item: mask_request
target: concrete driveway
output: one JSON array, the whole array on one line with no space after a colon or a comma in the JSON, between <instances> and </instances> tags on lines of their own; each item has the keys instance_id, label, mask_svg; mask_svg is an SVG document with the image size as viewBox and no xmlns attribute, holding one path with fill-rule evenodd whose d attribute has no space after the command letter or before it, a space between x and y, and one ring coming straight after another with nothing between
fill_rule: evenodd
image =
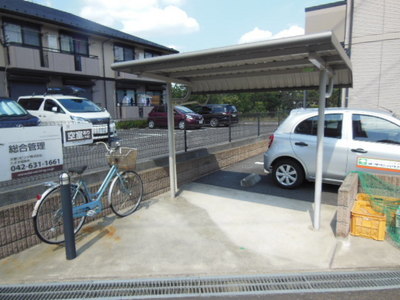
<instances>
[{"instance_id":1,"label":"concrete driveway","mask_svg":"<svg viewBox=\"0 0 400 300\"><path fill-rule=\"evenodd\" d=\"M85 225L76 242L78 255L76 259L67 261L64 247L41 244L0 261L0 275L2 284L95 280L214 275L254 274L387 268L398 268L400 263L400 250L386 241L381 242L351 236L346 239L336 239L333 230L336 210L334 204L337 187L328 186L324 188L322 209L321 229L315 232L312 227L312 185L303 187L297 191L282 191L269 184L268 176L263 176L263 180L252 188L240 187L239 181L255 168L262 173L262 166L257 164L259 158L255 157L230 168L212 174L182 187L177 199L171 199L167 193L145 202L137 212L126 218L110 216L93 223Z\"/></svg>"}]
</instances>

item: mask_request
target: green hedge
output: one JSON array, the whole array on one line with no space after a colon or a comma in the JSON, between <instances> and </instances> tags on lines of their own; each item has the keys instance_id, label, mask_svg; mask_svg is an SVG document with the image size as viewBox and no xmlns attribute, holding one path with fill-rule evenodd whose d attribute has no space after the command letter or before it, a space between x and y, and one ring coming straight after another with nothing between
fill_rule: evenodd
<instances>
[{"instance_id":1,"label":"green hedge","mask_svg":"<svg viewBox=\"0 0 400 300\"><path fill-rule=\"evenodd\" d=\"M146 128L147 126L147 120L126 120L124 121L118 121L116 125L117 129L122 129L139 128Z\"/></svg>"}]
</instances>

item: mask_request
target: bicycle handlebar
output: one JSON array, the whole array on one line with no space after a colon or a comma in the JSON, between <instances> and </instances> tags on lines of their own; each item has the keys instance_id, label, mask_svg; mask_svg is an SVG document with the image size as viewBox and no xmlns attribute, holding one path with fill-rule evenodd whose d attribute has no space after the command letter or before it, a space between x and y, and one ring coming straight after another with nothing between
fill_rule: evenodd
<instances>
[{"instance_id":1,"label":"bicycle handlebar","mask_svg":"<svg viewBox=\"0 0 400 300\"><path fill-rule=\"evenodd\" d=\"M100 144L103 144L108 152L111 153L117 150L118 150L119 146L120 148L120 143L118 142L116 142L116 147L114 147L114 148L110 146L106 143L101 141L95 143L96 145Z\"/></svg>"}]
</instances>

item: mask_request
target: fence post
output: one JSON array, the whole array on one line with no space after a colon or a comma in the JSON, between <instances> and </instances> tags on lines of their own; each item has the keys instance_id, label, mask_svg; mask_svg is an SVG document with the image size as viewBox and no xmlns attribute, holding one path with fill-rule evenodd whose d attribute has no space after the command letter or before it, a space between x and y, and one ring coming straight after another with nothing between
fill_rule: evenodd
<instances>
[{"instance_id":1,"label":"fence post","mask_svg":"<svg viewBox=\"0 0 400 300\"><path fill-rule=\"evenodd\" d=\"M187 144L187 127L186 118L185 116L185 120L184 133L184 150L186 153L188 149Z\"/></svg>"},{"instance_id":2,"label":"fence post","mask_svg":"<svg viewBox=\"0 0 400 300\"><path fill-rule=\"evenodd\" d=\"M231 125L231 118L229 115L229 122L228 126L229 134L229 142L233 141L232 140Z\"/></svg>"},{"instance_id":3,"label":"fence post","mask_svg":"<svg viewBox=\"0 0 400 300\"><path fill-rule=\"evenodd\" d=\"M76 258L76 252L74 231L73 220L73 213L71 197L71 192L70 179L68 173L62 173L60 176L61 193L61 197L63 217L63 225L65 241L66 255L67 260L71 260Z\"/></svg>"},{"instance_id":4,"label":"fence post","mask_svg":"<svg viewBox=\"0 0 400 300\"><path fill-rule=\"evenodd\" d=\"M111 145L111 135L110 128L111 118L108 118L107 127L107 132L108 132L107 136L108 136L107 142L110 147Z\"/></svg>"}]
</instances>

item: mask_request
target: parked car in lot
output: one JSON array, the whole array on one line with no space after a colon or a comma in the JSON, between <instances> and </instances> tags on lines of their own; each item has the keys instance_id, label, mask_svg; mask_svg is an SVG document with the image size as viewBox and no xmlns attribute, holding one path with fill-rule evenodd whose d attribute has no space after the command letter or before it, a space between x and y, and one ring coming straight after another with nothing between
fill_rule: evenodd
<instances>
[{"instance_id":1,"label":"parked car in lot","mask_svg":"<svg viewBox=\"0 0 400 300\"><path fill-rule=\"evenodd\" d=\"M209 125L213 127L217 127L220 125L226 126L231 124L238 123L239 119L238 116L238 112L235 106L230 104L208 104L203 106L198 105L193 107L194 111L202 115L204 119L204 123Z\"/></svg>"},{"instance_id":2,"label":"parked car in lot","mask_svg":"<svg viewBox=\"0 0 400 300\"><path fill-rule=\"evenodd\" d=\"M184 106L174 106L174 121L175 127L178 127L179 129L192 128L199 128L203 125L204 121L202 116L194 112L190 109ZM148 124L149 128L162 127L167 127L167 105L158 105L153 107L152 111L148 114Z\"/></svg>"},{"instance_id":3,"label":"parked car in lot","mask_svg":"<svg viewBox=\"0 0 400 300\"><path fill-rule=\"evenodd\" d=\"M0 128L14 127L37 126L40 122L39 118L34 116L29 113L15 101L11 99L5 98L0 98Z\"/></svg>"},{"instance_id":4,"label":"parked car in lot","mask_svg":"<svg viewBox=\"0 0 400 300\"><path fill-rule=\"evenodd\" d=\"M110 114L104 109L95 104L94 102L85 98L61 94L47 94L45 95L40 95L22 96L18 98L18 103L26 109L30 113L40 118L43 125L62 125L72 123L90 122L93 126L93 138L96 140L108 138L109 132L110 130L110 137L116 137L116 130L115 123L112 119Z\"/></svg>"},{"instance_id":5,"label":"parked car in lot","mask_svg":"<svg viewBox=\"0 0 400 300\"><path fill-rule=\"evenodd\" d=\"M335 109L326 109L325 120L324 154L323 167L323 182L333 184L340 184L348 173L352 171L362 171L400 175L400 120L392 114L383 111L379 111L333 108ZM270 137L269 147L264 156L264 168L272 173L273 179L281 188L294 188L299 186L304 180L315 181L316 165L316 153L318 113L317 109L295 109Z\"/></svg>"}]
</instances>

